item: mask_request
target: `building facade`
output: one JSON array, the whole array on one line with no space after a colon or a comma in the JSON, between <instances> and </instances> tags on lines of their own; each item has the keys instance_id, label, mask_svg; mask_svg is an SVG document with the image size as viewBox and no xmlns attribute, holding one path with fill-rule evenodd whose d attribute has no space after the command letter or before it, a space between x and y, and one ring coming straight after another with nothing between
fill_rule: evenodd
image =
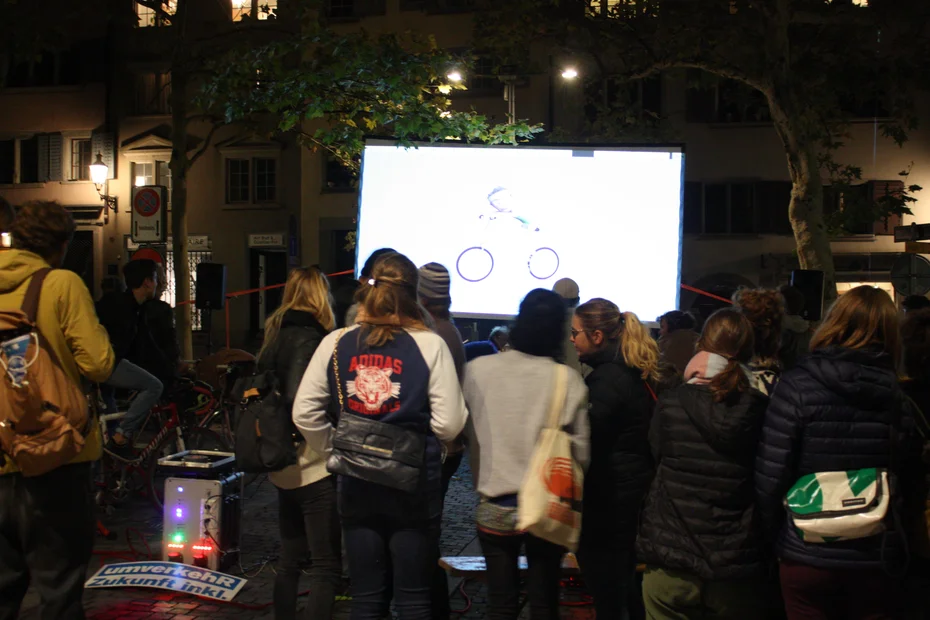
<instances>
[{"instance_id":1,"label":"building facade","mask_svg":"<svg viewBox=\"0 0 930 620\"><path fill-rule=\"evenodd\" d=\"M0 94L0 195L16 205L32 199L54 199L71 209L80 225L67 265L82 275L95 295L140 246L130 240L132 188L143 185L171 186L170 61L173 29L150 10L130 0L114 0L121 12L68 51L44 55L40 62L11 68ZM204 150L187 175L191 272L199 262L218 262L227 265L227 293L282 283L291 264L317 264L331 272L354 268L355 256L345 237L354 229L357 206L356 180L342 166L287 139L268 140L235 127L223 127L205 144L210 127L195 120L188 125L189 155ZM733 96L726 84L695 90L686 76L670 75L635 86L634 101L664 118L667 134L686 147L686 172L682 282L725 296L739 285L775 285L785 282L797 263L787 213L790 190L784 152L762 106ZM435 35L440 46L455 50L469 49L473 0L330 0L328 13L336 29L364 28L370 32L411 31ZM899 171L913 166L909 182L930 187L930 133L917 131L902 149L879 135L880 118L861 117L853 126L852 137L837 159L863 168L863 191L876 196L895 189ZM548 71L520 77L516 86L516 116L559 129L577 128L584 114L584 79L564 80L557 62ZM881 222L855 236L833 241L841 291L861 281L888 287L890 262L904 248L889 236L896 222ZM285 0L191 0L192 26L207 33L242 30L288 19ZM480 57L465 91L453 97L456 108L475 109L501 123L507 118L502 83L493 74L493 60ZM279 290L230 299L229 324L234 346L250 342L280 298ZM111 176L103 191L116 199L116 209L107 209L89 175L89 166L100 153ZM930 199L918 194L913 216L900 223L925 222L930 218ZM214 341L220 343L224 330L224 316L214 316ZM685 310L704 301L684 292L680 303ZM162 249L171 274L174 257L166 246ZM203 317L195 312L195 329L203 327Z\"/></svg>"}]
</instances>

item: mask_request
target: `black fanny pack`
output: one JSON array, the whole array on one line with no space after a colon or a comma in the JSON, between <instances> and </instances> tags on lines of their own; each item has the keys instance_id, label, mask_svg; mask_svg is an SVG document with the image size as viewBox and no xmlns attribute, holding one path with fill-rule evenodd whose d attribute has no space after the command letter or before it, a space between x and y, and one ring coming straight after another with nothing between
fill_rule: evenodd
<instances>
[{"instance_id":1,"label":"black fanny pack","mask_svg":"<svg viewBox=\"0 0 930 620\"><path fill-rule=\"evenodd\" d=\"M426 477L425 462L427 435L421 432L382 422L365 418L346 411L338 363L338 345L341 334L336 341L333 354L334 372L340 409L339 420L334 433L332 451L327 462L327 468L330 473L351 477L414 494L420 489Z\"/></svg>"}]
</instances>

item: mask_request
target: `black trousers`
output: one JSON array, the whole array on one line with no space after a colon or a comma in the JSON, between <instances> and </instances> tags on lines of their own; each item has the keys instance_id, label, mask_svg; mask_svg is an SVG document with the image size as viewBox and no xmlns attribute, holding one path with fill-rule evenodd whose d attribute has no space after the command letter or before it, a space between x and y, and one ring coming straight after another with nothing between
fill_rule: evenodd
<instances>
[{"instance_id":1,"label":"black trousers","mask_svg":"<svg viewBox=\"0 0 930 620\"><path fill-rule=\"evenodd\" d=\"M623 540L619 538L616 531L608 524L591 520L583 528L579 549L577 554L585 584L593 597L597 616L617 620L628 620L632 619L630 600L638 596L641 601L641 591L636 580L636 565L633 540Z\"/></svg>"},{"instance_id":2,"label":"black trousers","mask_svg":"<svg viewBox=\"0 0 930 620\"><path fill-rule=\"evenodd\" d=\"M519 613L520 583L520 572L518 564L521 549L525 543L528 568L526 585L532 620L559 620L559 584L561 576L561 559L565 552L563 548L528 534L509 536L492 535L479 530L478 536L486 560L489 604L487 617L491 620L517 620Z\"/></svg>"},{"instance_id":3,"label":"black trousers","mask_svg":"<svg viewBox=\"0 0 930 620\"><path fill-rule=\"evenodd\" d=\"M341 580L342 569L341 550L341 531L336 502L336 485L334 477L329 476L320 481L292 490L278 489L279 503L279 524L282 547L274 587L274 607L276 620L297 620L297 601L302 562L310 555L312 562L309 572L310 591L303 617L309 620L329 620L332 615L335 594Z\"/></svg>"},{"instance_id":4,"label":"black trousers","mask_svg":"<svg viewBox=\"0 0 930 620\"><path fill-rule=\"evenodd\" d=\"M90 462L61 467L45 475L27 478L18 473L0 476L0 620L15 620L30 583L41 598L40 615L41 620L85 620L82 598L87 570L91 557L95 533L95 514Z\"/></svg>"}]
</instances>

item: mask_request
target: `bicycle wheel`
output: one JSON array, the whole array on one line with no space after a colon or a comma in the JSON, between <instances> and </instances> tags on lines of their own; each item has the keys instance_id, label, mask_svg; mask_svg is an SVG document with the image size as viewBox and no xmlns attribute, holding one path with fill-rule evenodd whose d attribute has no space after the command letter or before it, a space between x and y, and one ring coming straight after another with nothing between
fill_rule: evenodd
<instances>
[{"instance_id":1,"label":"bicycle wheel","mask_svg":"<svg viewBox=\"0 0 930 620\"><path fill-rule=\"evenodd\" d=\"M535 278L541 280L545 280L551 278L558 271L560 264L560 260L558 254L552 249L548 247L541 247L531 254L527 263L530 274Z\"/></svg>"},{"instance_id":2,"label":"bicycle wheel","mask_svg":"<svg viewBox=\"0 0 930 620\"><path fill-rule=\"evenodd\" d=\"M151 455L147 467L148 496L154 507L161 513L163 506L165 480L172 476L171 472L160 470L158 466L158 460L166 456L180 452L177 433L170 433L160 442ZM215 432L205 428L196 427L186 431L183 436L184 450L199 450L223 452L227 452L229 449L225 441Z\"/></svg>"},{"instance_id":3,"label":"bicycle wheel","mask_svg":"<svg viewBox=\"0 0 930 620\"><path fill-rule=\"evenodd\" d=\"M459 275L465 280L469 282L479 282L487 278L491 273L494 267L494 259L490 252L485 248L474 246L463 251L459 256L456 262L456 269Z\"/></svg>"}]
</instances>

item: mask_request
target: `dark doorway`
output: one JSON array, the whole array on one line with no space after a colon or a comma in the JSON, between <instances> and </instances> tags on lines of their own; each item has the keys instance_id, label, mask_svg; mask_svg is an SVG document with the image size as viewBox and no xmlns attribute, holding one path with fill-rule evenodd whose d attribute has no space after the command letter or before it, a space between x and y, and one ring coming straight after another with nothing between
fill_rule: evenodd
<instances>
[{"instance_id":1,"label":"dark doorway","mask_svg":"<svg viewBox=\"0 0 930 620\"><path fill-rule=\"evenodd\" d=\"M285 283L288 274L287 253L283 250L263 250L251 249L250 254L250 288L261 288ZM265 321L280 305L283 297L283 286L250 295L250 303L251 311L250 328L253 334L263 330Z\"/></svg>"},{"instance_id":2,"label":"dark doorway","mask_svg":"<svg viewBox=\"0 0 930 620\"><path fill-rule=\"evenodd\" d=\"M91 294L95 296L94 234L94 230L77 230L69 246L64 260L63 267L76 273L82 278Z\"/></svg>"}]
</instances>

